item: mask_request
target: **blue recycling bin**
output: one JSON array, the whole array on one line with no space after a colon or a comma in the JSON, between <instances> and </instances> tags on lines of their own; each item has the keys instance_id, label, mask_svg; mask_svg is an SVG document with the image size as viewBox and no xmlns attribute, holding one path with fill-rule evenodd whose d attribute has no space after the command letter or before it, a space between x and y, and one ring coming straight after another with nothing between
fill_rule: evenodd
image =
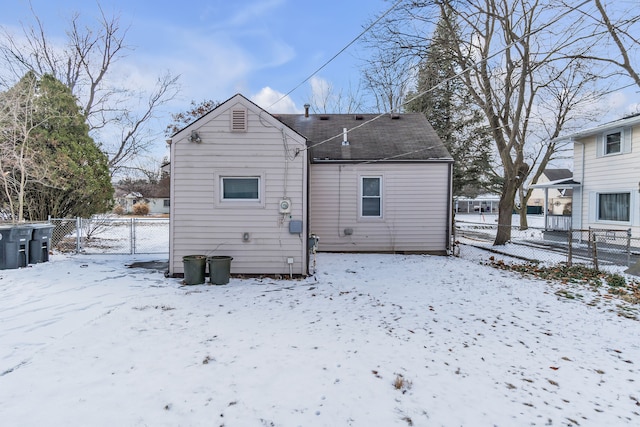
<instances>
[{"instance_id":1,"label":"blue recycling bin","mask_svg":"<svg viewBox=\"0 0 640 427\"><path fill-rule=\"evenodd\" d=\"M29 262L29 243L32 237L33 229L32 225L24 225L4 225L0 226L0 269L13 269L27 266Z\"/></svg>"}]
</instances>

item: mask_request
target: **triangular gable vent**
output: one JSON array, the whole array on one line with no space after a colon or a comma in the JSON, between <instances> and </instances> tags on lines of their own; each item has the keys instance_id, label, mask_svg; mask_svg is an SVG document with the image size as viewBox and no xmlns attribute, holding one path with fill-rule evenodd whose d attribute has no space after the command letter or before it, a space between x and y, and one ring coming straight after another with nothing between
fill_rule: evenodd
<instances>
[{"instance_id":1,"label":"triangular gable vent","mask_svg":"<svg viewBox=\"0 0 640 427\"><path fill-rule=\"evenodd\" d=\"M243 109L232 109L231 126L231 132L247 132L247 110Z\"/></svg>"}]
</instances>

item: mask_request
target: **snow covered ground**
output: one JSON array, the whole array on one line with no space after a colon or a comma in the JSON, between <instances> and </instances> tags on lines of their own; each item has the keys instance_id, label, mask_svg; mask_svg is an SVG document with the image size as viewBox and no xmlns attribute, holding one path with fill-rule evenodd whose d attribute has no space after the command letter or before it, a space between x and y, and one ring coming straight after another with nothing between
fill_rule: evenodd
<instances>
[{"instance_id":1,"label":"snow covered ground","mask_svg":"<svg viewBox=\"0 0 640 427\"><path fill-rule=\"evenodd\" d=\"M554 425L607 426L640 424L640 322L618 316L612 300L589 306L585 300L561 298L554 293L559 285L521 277L480 264L489 255L480 252L460 258L413 255L318 254L318 274L300 281L232 278L227 286L183 286L180 279L167 278L159 271L125 266L131 262L157 259L150 256L53 256L50 262L16 270L0 270L0 424L7 426L487 426Z\"/></svg>"}]
</instances>

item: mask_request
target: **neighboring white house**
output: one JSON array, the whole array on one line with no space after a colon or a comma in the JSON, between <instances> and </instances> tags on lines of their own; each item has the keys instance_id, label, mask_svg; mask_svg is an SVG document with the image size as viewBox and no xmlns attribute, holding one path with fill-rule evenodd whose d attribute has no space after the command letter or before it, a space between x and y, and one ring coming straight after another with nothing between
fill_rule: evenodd
<instances>
[{"instance_id":1,"label":"neighboring white house","mask_svg":"<svg viewBox=\"0 0 640 427\"><path fill-rule=\"evenodd\" d=\"M163 197L161 198L149 198L145 199L147 204L149 208L149 214L170 214L170 197Z\"/></svg>"},{"instance_id":2,"label":"neighboring white house","mask_svg":"<svg viewBox=\"0 0 640 427\"><path fill-rule=\"evenodd\" d=\"M309 259L308 236L312 233L319 236L319 251L334 251L447 253L450 244L452 159L422 114L392 116L358 115L308 115L308 108L304 114L274 116L238 94L174 135L171 142L171 199L169 273L176 276L183 273L182 256L195 254L232 256L231 274L308 274Z\"/></svg>"},{"instance_id":3,"label":"neighboring white house","mask_svg":"<svg viewBox=\"0 0 640 427\"><path fill-rule=\"evenodd\" d=\"M141 193L137 192L122 193L118 190L116 190L116 204L122 207L125 213L131 213L133 210L133 206L138 203L146 203L146 201Z\"/></svg>"},{"instance_id":4,"label":"neighboring white house","mask_svg":"<svg viewBox=\"0 0 640 427\"><path fill-rule=\"evenodd\" d=\"M528 201L528 211L532 211L531 207L539 207L541 213L545 213L545 196L546 198L546 213L552 215L571 215L573 188L569 187L558 188L553 186L546 189L537 186L532 189L531 195ZM535 184L551 184L573 179L573 173L568 169L559 169L547 168L543 172Z\"/></svg>"},{"instance_id":5,"label":"neighboring white house","mask_svg":"<svg viewBox=\"0 0 640 427\"><path fill-rule=\"evenodd\" d=\"M133 213L134 205L139 203L143 203L147 205L149 209L149 214L154 215L170 214L170 197L144 197L140 192L132 192L120 195L118 190L116 190L116 196L115 201L117 206L121 206L124 213L130 214Z\"/></svg>"},{"instance_id":6,"label":"neighboring white house","mask_svg":"<svg viewBox=\"0 0 640 427\"><path fill-rule=\"evenodd\" d=\"M572 220L574 229L598 228L602 229L621 230L631 229L633 236L640 237L640 114L582 131L559 137L556 142L569 141L574 144L574 180L582 185L573 187Z\"/></svg>"}]
</instances>

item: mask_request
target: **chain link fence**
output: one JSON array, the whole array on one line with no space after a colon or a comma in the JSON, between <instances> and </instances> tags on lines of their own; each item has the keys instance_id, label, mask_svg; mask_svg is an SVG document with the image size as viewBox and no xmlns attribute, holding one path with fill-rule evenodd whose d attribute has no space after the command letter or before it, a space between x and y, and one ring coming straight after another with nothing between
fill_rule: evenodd
<instances>
[{"instance_id":1,"label":"chain link fence","mask_svg":"<svg viewBox=\"0 0 640 427\"><path fill-rule=\"evenodd\" d=\"M88 254L145 254L168 253L169 243L169 218L128 218L105 216L95 216L91 218L49 218L49 222L55 226L52 232L51 243L51 248L60 252L70 252Z\"/></svg>"},{"instance_id":2,"label":"chain link fence","mask_svg":"<svg viewBox=\"0 0 640 427\"><path fill-rule=\"evenodd\" d=\"M640 259L640 237L633 237L630 230L615 230L591 228L582 230L558 231L548 231L543 228L531 227L525 230L521 230L516 226L511 227L511 240L505 245L493 246L499 225L491 224L456 221L454 238L456 249L460 249L459 245L469 245L484 249L488 251L532 262L565 263L569 265L576 264L583 264L598 269L603 265L631 266Z\"/></svg>"}]
</instances>

